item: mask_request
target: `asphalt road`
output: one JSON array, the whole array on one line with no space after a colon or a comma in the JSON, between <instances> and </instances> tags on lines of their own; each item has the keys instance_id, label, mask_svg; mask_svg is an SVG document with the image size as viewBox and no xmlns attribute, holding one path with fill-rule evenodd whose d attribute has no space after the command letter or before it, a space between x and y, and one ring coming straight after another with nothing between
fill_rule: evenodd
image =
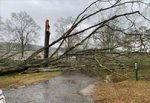
<instances>
[{"instance_id":1,"label":"asphalt road","mask_svg":"<svg viewBox=\"0 0 150 103\"><path fill-rule=\"evenodd\" d=\"M56 77L48 81L45 81L22 87L20 87L16 89L12 89L4 91L4 94L6 98L6 103L93 103L93 102L92 98L83 96L79 93L79 91L87 86L92 83L95 82L95 79L89 77L81 74L75 73L75 74L64 76L64 75Z\"/></svg>"}]
</instances>

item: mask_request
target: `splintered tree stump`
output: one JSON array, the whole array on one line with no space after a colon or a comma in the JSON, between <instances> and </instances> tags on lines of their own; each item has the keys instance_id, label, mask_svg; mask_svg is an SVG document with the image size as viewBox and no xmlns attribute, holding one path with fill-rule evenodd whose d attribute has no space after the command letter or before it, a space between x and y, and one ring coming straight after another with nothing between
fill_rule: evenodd
<instances>
[{"instance_id":1,"label":"splintered tree stump","mask_svg":"<svg viewBox=\"0 0 150 103\"><path fill-rule=\"evenodd\" d=\"M49 28L50 30L49 22L48 18L45 23L45 42L44 46L47 47L49 45L50 33ZM49 55L49 48L45 48L44 53L44 59L47 59ZM48 67L48 62L44 64L44 67Z\"/></svg>"}]
</instances>

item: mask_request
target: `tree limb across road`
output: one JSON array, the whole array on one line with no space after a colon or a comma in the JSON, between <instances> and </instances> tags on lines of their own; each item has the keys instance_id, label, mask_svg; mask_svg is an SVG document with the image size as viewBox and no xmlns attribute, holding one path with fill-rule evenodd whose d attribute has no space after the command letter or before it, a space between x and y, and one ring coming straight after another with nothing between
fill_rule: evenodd
<instances>
[{"instance_id":1,"label":"tree limb across road","mask_svg":"<svg viewBox=\"0 0 150 103\"><path fill-rule=\"evenodd\" d=\"M137 16L142 20L150 22L150 18L144 16L143 11L141 13L141 10L133 7L133 5L142 5L142 8L144 8L144 6L149 8L149 4L144 2L140 0L134 1L136 0L128 0L130 1L122 0L95 0L97 1L93 2L88 6L77 16L72 24L68 30L64 33L59 38L52 42L47 46L40 49L35 52L30 56L22 63L16 67L10 72L15 71L20 72L28 69L29 68L28 65L35 67L41 66L45 63L48 62L50 63L58 60L65 57L69 52L74 50L76 48L84 44L85 40L86 41L94 35L100 30L106 27L111 29L111 28L108 24L113 21L116 20L121 20L126 22L130 22L130 24L132 20L132 25L129 29L134 27L137 26L135 20L134 20ZM63 45L65 40L69 38L77 35L80 36L82 35L82 39L77 43L70 47L57 57L55 57L55 55ZM44 51L44 50L53 46L57 44L59 44L58 48L50 55L48 59L44 59L37 61L39 60L34 60L34 57L38 55L40 53ZM89 19L93 21L95 23L90 23L92 24L87 26L89 27L83 28L75 32L72 32L76 29L81 25L88 21ZM118 31L121 33L124 33L125 35L129 34L128 32L124 32L123 29L124 27L122 26L120 30L116 29L118 30L113 29L111 30ZM102 18L104 15L104 14L108 15L112 12L111 16L109 16ZM99 20L94 18L98 18L99 16ZM130 18L132 19L127 19L127 17ZM87 33L83 35L82 33ZM123 12L121 11L122 9L123 11ZM105 2L105 6L104 4Z\"/></svg>"}]
</instances>

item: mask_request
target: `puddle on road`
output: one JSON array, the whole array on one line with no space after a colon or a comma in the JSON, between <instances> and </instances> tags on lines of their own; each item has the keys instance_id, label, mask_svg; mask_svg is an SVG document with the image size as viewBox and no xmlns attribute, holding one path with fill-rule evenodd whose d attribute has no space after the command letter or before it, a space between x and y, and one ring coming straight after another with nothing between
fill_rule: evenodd
<instances>
[{"instance_id":1,"label":"puddle on road","mask_svg":"<svg viewBox=\"0 0 150 103\"><path fill-rule=\"evenodd\" d=\"M95 80L91 78L84 75L75 73L75 74L67 76L59 76L52 79L51 80L38 83L31 85L18 89L14 89L6 91L4 91L4 92L6 99L6 103L93 103L91 98L87 97L85 97L79 94L79 91L87 86L92 83L96 81Z\"/></svg>"}]
</instances>

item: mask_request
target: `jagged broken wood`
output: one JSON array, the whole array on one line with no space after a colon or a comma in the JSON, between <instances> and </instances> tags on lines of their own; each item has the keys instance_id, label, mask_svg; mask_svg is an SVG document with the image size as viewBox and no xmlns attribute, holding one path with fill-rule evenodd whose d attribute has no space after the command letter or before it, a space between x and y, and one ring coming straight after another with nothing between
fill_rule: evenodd
<instances>
[{"instance_id":1,"label":"jagged broken wood","mask_svg":"<svg viewBox=\"0 0 150 103\"><path fill-rule=\"evenodd\" d=\"M73 34L73 30L79 26L82 23L88 19L101 13L102 12L115 8L119 7L124 6L127 4L131 4L131 5L136 3L140 3L145 5L148 6L147 4L141 1L133 1L133 0L125 2L120 2L122 1L118 0L113 4L105 8L101 8L93 12L88 14L86 12L93 6L97 4L95 3L102 2L104 1L96 0L97 1L93 2L85 9L79 14L70 28L60 37L59 38L48 45L40 49L35 52L24 61L24 62L10 70L11 69L8 69L8 73L11 72L21 72L27 70L29 68L39 67L44 64L46 63L50 63L56 61L65 57L68 53L84 43L85 41L93 35L100 29L106 26L109 27L107 23L118 18L123 17L134 15L136 14L140 16L146 20L150 20L144 16L140 11L134 11L117 14L117 15L115 14L109 18L105 20L99 21L96 23L85 28L74 33ZM71 47L63 53L63 54L56 58L54 58L54 55L58 52L62 45L64 40L67 38L77 35L78 35L84 32L91 30L90 31L92 32L88 33L87 32L87 36L83 38L80 42ZM46 49L50 49L48 48L58 43L60 43L57 49L47 58L40 60L34 60L33 58L41 52L45 50ZM4 72L0 72L3 73L7 73L6 71Z\"/></svg>"}]
</instances>

